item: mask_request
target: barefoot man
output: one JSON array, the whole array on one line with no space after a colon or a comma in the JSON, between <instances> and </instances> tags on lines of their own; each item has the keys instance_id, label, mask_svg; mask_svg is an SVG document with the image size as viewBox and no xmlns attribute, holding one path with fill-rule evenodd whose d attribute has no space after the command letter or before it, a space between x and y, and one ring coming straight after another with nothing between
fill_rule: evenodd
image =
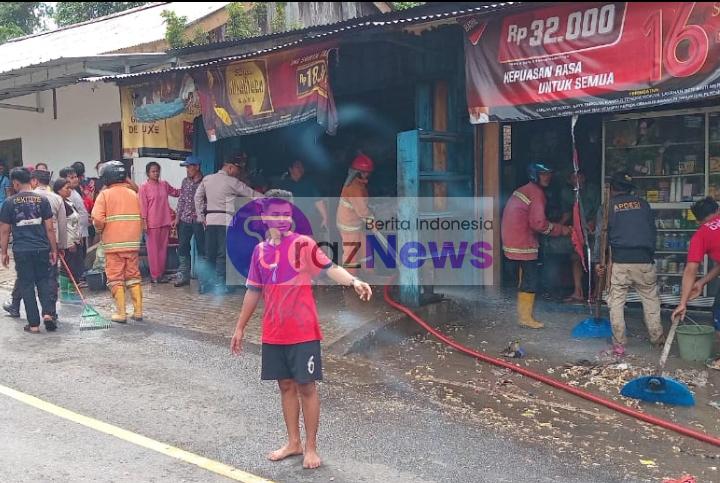
<instances>
[{"instance_id":1,"label":"barefoot man","mask_svg":"<svg viewBox=\"0 0 720 483\"><path fill-rule=\"evenodd\" d=\"M356 278L344 269L334 265L311 238L292 232L292 193L281 190L269 190L262 202L262 220L268 229L266 240L255 247L250 264L246 292L231 344L233 354L240 354L245 329L262 295L264 303L262 323L262 357L261 380L278 380L284 418L288 435L287 443L279 449L270 453L267 458L276 462L293 455L304 455L303 468L317 468L322 464L317 451L317 432L319 423L320 403L316 381L323 380L320 347L321 334L315 301L312 290L312 279L324 272L338 284L353 287L361 300L368 301L372 294L370 286ZM300 436L299 419L301 407L306 431L306 440L304 448Z\"/></svg>"}]
</instances>

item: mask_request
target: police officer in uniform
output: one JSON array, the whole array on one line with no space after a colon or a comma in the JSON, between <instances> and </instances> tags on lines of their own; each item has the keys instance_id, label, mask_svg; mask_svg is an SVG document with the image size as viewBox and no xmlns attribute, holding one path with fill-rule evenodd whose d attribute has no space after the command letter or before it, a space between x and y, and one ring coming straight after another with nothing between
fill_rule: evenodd
<instances>
[{"instance_id":1,"label":"police officer in uniform","mask_svg":"<svg viewBox=\"0 0 720 483\"><path fill-rule=\"evenodd\" d=\"M627 294L631 286L635 289L643 304L644 320L650 336L651 343L658 345L663 342L663 330L660 320L661 303L659 298L654 257L656 242L656 229L653 215L649 203L631 193L635 188L628 172L617 172L611 178L611 193L609 203L607 230L611 256L610 290L607 302L609 307L613 334L613 355L624 356L626 342L624 312ZM598 275L604 275L606 267L598 266ZM601 221L597 226L603 226Z\"/></svg>"},{"instance_id":2,"label":"police officer in uniform","mask_svg":"<svg viewBox=\"0 0 720 483\"><path fill-rule=\"evenodd\" d=\"M195 203L198 222L202 223L206 226L205 237L205 251L207 259L207 266L200 275L200 293L204 293L214 288L219 294L226 294L230 292L226 285L226 231L231 222L235 212L235 200L238 196L253 199L264 197L261 193L257 192L238 179L247 162L247 156L242 153L228 160L218 172L204 177L197 189L195 196Z\"/></svg>"}]
</instances>

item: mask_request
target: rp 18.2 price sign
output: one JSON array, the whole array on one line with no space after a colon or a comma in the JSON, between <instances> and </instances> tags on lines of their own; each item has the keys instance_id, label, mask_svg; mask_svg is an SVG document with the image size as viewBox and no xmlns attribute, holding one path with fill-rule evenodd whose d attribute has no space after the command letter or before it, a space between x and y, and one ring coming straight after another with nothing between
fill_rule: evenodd
<instances>
[{"instance_id":1,"label":"rp 18.2 price sign","mask_svg":"<svg viewBox=\"0 0 720 483\"><path fill-rule=\"evenodd\" d=\"M608 112L702 99L720 94L720 2L577 2L520 11L498 19L487 20L481 16L461 19L467 35L465 47L466 57L468 100L472 121L497 120L518 120L574 114Z\"/></svg>"}]
</instances>

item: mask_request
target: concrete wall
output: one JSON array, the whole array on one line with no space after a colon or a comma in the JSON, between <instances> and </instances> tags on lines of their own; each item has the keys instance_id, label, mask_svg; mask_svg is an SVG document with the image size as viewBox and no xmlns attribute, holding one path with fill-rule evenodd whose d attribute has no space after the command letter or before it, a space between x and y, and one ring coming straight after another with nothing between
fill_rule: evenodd
<instances>
[{"instance_id":1,"label":"concrete wall","mask_svg":"<svg viewBox=\"0 0 720 483\"><path fill-rule=\"evenodd\" d=\"M45 113L39 113L5 109L0 109L0 141L18 138L22 139L22 159L24 165L34 165L39 162L46 162L50 170L57 174L60 169L77 161L85 162L88 176L97 176L94 167L100 158L100 142L99 129L101 125L120 121L120 104L118 87L112 84L102 83L93 84L81 83L57 90L57 119L53 118L52 90L40 93L40 106L45 109ZM134 159L134 168L133 179L140 184L146 180L145 166L148 161L157 161L161 166L163 178L178 188L186 172L176 160L145 158ZM36 95L10 99L4 102L32 107L36 107Z\"/></svg>"},{"instance_id":2,"label":"concrete wall","mask_svg":"<svg viewBox=\"0 0 720 483\"><path fill-rule=\"evenodd\" d=\"M39 113L4 109L0 109L0 140L22 138L22 157L24 165L33 165L39 162L46 162L50 169L56 172L61 168L77 161L83 161L89 169L93 169L100 156L99 126L107 123L118 122L120 118L119 92L116 86L104 83L93 86L86 83L57 89L57 119L53 118L52 90L40 93L40 106L45 109L45 113ZM35 95L6 100L9 103L35 107Z\"/></svg>"}]
</instances>

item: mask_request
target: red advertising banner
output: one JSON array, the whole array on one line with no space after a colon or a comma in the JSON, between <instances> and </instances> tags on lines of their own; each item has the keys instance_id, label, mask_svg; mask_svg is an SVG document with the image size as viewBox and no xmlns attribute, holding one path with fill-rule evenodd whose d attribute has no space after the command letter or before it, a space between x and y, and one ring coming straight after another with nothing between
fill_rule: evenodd
<instances>
[{"instance_id":1,"label":"red advertising banner","mask_svg":"<svg viewBox=\"0 0 720 483\"><path fill-rule=\"evenodd\" d=\"M328 58L333 48L326 45L289 50L266 56L208 68L193 74L201 103L204 125L210 141L228 137L255 133L270 130L313 119L327 128L328 133L334 133L337 126L337 117L328 75Z\"/></svg>"},{"instance_id":2,"label":"red advertising banner","mask_svg":"<svg viewBox=\"0 0 720 483\"><path fill-rule=\"evenodd\" d=\"M501 18L467 17L459 19L465 31L465 48L468 106L472 123L525 120L549 117L620 111L702 99L720 95L720 3L682 2L583 2L561 4L510 14Z\"/></svg>"}]
</instances>

